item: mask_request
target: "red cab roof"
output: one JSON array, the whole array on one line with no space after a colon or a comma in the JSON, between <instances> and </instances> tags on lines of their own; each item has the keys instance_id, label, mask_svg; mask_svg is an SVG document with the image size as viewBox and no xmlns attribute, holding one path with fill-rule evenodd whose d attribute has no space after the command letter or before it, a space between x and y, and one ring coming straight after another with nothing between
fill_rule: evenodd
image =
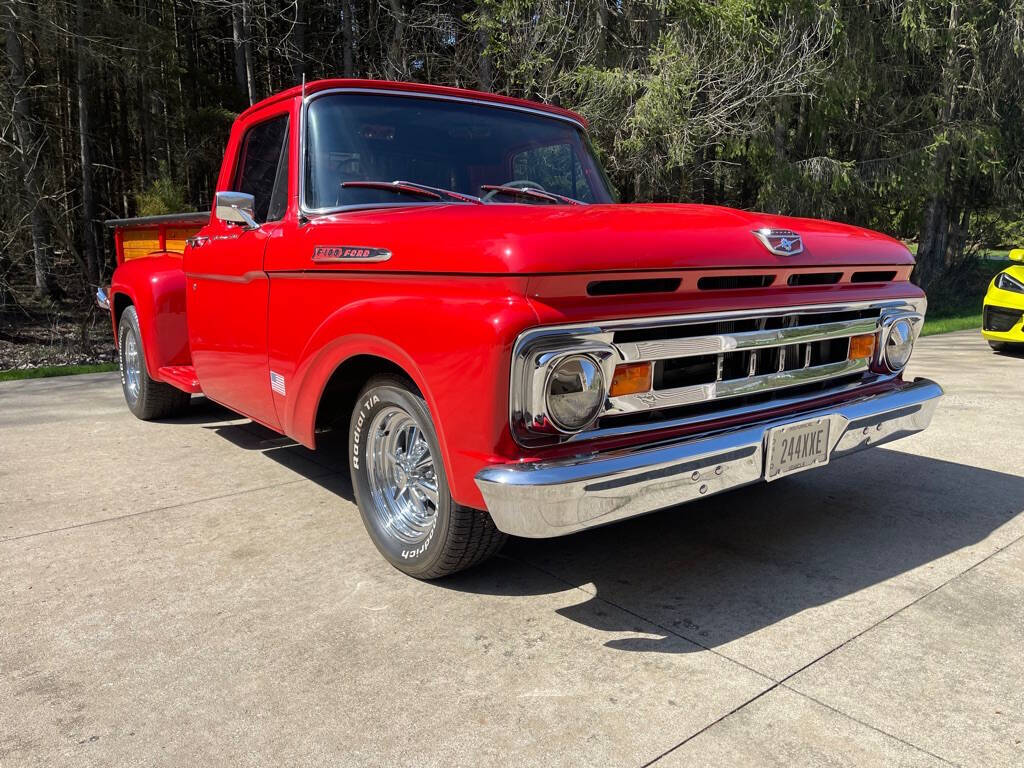
<instances>
[{"instance_id":1,"label":"red cab roof","mask_svg":"<svg viewBox=\"0 0 1024 768\"><path fill-rule=\"evenodd\" d=\"M339 88L361 88L379 90L391 90L409 93L446 96L529 108L568 118L580 123L584 128L590 128L586 119L576 113L556 106L490 93L466 89L417 83L362 79L349 79L335 78L309 82L305 86L305 93L309 94L324 90ZM301 95L302 86L295 86L260 101L243 111L239 117L243 118L271 104Z\"/></svg>"}]
</instances>

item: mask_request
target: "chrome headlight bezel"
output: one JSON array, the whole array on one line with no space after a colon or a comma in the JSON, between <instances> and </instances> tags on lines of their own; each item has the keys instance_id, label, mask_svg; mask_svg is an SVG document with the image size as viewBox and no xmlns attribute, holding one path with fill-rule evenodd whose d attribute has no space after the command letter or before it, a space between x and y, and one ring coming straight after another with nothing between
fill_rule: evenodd
<instances>
[{"instance_id":1,"label":"chrome headlight bezel","mask_svg":"<svg viewBox=\"0 0 1024 768\"><path fill-rule=\"evenodd\" d=\"M881 314L877 345L872 368L881 373L897 374L904 370L912 355L913 349L923 324L923 315L915 312L898 311ZM902 360L898 359L894 361L891 357L892 351L891 343L900 336L904 339L898 343L901 349L906 349L906 356Z\"/></svg>"},{"instance_id":2,"label":"chrome headlight bezel","mask_svg":"<svg viewBox=\"0 0 1024 768\"><path fill-rule=\"evenodd\" d=\"M523 438L542 436L570 436L589 429L606 408L608 388L612 379L618 356L612 345L557 333L526 349L512 374L518 379L518 386L513 387L511 404L512 426L517 436ZM586 359L600 374L600 387L601 395L592 415L586 422L578 426L568 425L552 415L548 396L554 372L576 358Z\"/></svg>"},{"instance_id":3,"label":"chrome headlight bezel","mask_svg":"<svg viewBox=\"0 0 1024 768\"><path fill-rule=\"evenodd\" d=\"M599 361L590 355L584 354L564 355L548 368L544 390L544 410L548 418L557 430L565 434L575 434L592 425L604 408L608 392L608 385ZM564 411L564 407L554 399L561 397L572 397L570 393L560 394L554 391L558 377L564 373L569 377L584 380L586 388L580 393L594 401L582 419L572 420ZM576 372L567 370L573 366L578 366L580 370Z\"/></svg>"}]
</instances>

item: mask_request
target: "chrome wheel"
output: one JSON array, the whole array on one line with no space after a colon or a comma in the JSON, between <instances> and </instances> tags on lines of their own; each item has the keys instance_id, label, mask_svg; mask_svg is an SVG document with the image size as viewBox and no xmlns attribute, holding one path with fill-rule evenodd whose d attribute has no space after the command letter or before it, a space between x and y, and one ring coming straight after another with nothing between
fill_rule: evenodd
<instances>
[{"instance_id":1,"label":"chrome wheel","mask_svg":"<svg viewBox=\"0 0 1024 768\"><path fill-rule=\"evenodd\" d=\"M134 334L130 332L125 335L122 363L126 393L130 401L134 402L138 399L141 381L141 357L139 347Z\"/></svg>"},{"instance_id":2,"label":"chrome wheel","mask_svg":"<svg viewBox=\"0 0 1024 768\"><path fill-rule=\"evenodd\" d=\"M372 513L381 529L404 544L418 544L429 537L436 523L439 500L437 477L433 457L424 433L410 414L398 406L391 405L384 408L375 415L367 432L366 459L366 470L371 499Z\"/></svg>"}]
</instances>

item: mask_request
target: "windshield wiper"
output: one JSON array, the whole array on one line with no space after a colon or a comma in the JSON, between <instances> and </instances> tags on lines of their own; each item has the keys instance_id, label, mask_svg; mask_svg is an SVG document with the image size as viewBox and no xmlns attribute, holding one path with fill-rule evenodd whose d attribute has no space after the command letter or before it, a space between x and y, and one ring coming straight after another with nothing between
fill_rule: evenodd
<instances>
[{"instance_id":1,"label":"windshield wiper","mask_svg":"<svg viewBox=\"0 0 1024 768\"><path fill-rule=\"evenodd\" d=\"M495 192L517 196L526 197L534 199L542 199L554 203L565 203L571 205L585 205L582 202L566 196L551 192L545 191L531 187L520 187L505 185L488 185L481 185L480 189L489 192Z\"/></svg>"},{"instance_id":2,"label":"windshield wiper","mask_svg":"<svg viewBox=\"0 0 1024 768\"><path fill-rule=\"evenodd\" d=\"M379 181L346 181L339 184L343 188L361 188L395 192L393 193L416 195L437 200L447 199L478 204L484 203L480 198L449 190L401 180L396 180L391 182Z\"/></svg>"}]
</instances>

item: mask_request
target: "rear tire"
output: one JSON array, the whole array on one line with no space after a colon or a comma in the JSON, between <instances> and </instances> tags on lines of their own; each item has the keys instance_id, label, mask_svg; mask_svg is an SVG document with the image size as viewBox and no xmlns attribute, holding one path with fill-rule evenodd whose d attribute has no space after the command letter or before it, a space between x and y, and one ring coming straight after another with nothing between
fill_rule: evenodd
<instances>
[{"instance_id":1,"label":"rear tire","mask_svg":"<svg viewBox=\"0 0 1024 768\"><path fill-rule=\"evenodd\" d=\"M462 507L451 498L436 433L425 401L410 380L391 375L375 377L361 391L351 418L349 436L349 459L353 488L363 522L375 546L394 567L412 577L425 580L443 577L485 561L499 550L508 536L497 530L488 512Z\"/></svg>"},{"instance_id":2,"label":"rear tire","mask_svg":"<svg viewBox=\"0 0 1024 768\"><path fill-rule=\"evenodd\" d=\"M123 392L130 411L139 419L152 420L173 417L186 411L192 395L167 384L150 378L147 369L137 313L134 306L129 306L122 314L118 328L119 348L119 360Z\"/></svg>"}]
</instances>

